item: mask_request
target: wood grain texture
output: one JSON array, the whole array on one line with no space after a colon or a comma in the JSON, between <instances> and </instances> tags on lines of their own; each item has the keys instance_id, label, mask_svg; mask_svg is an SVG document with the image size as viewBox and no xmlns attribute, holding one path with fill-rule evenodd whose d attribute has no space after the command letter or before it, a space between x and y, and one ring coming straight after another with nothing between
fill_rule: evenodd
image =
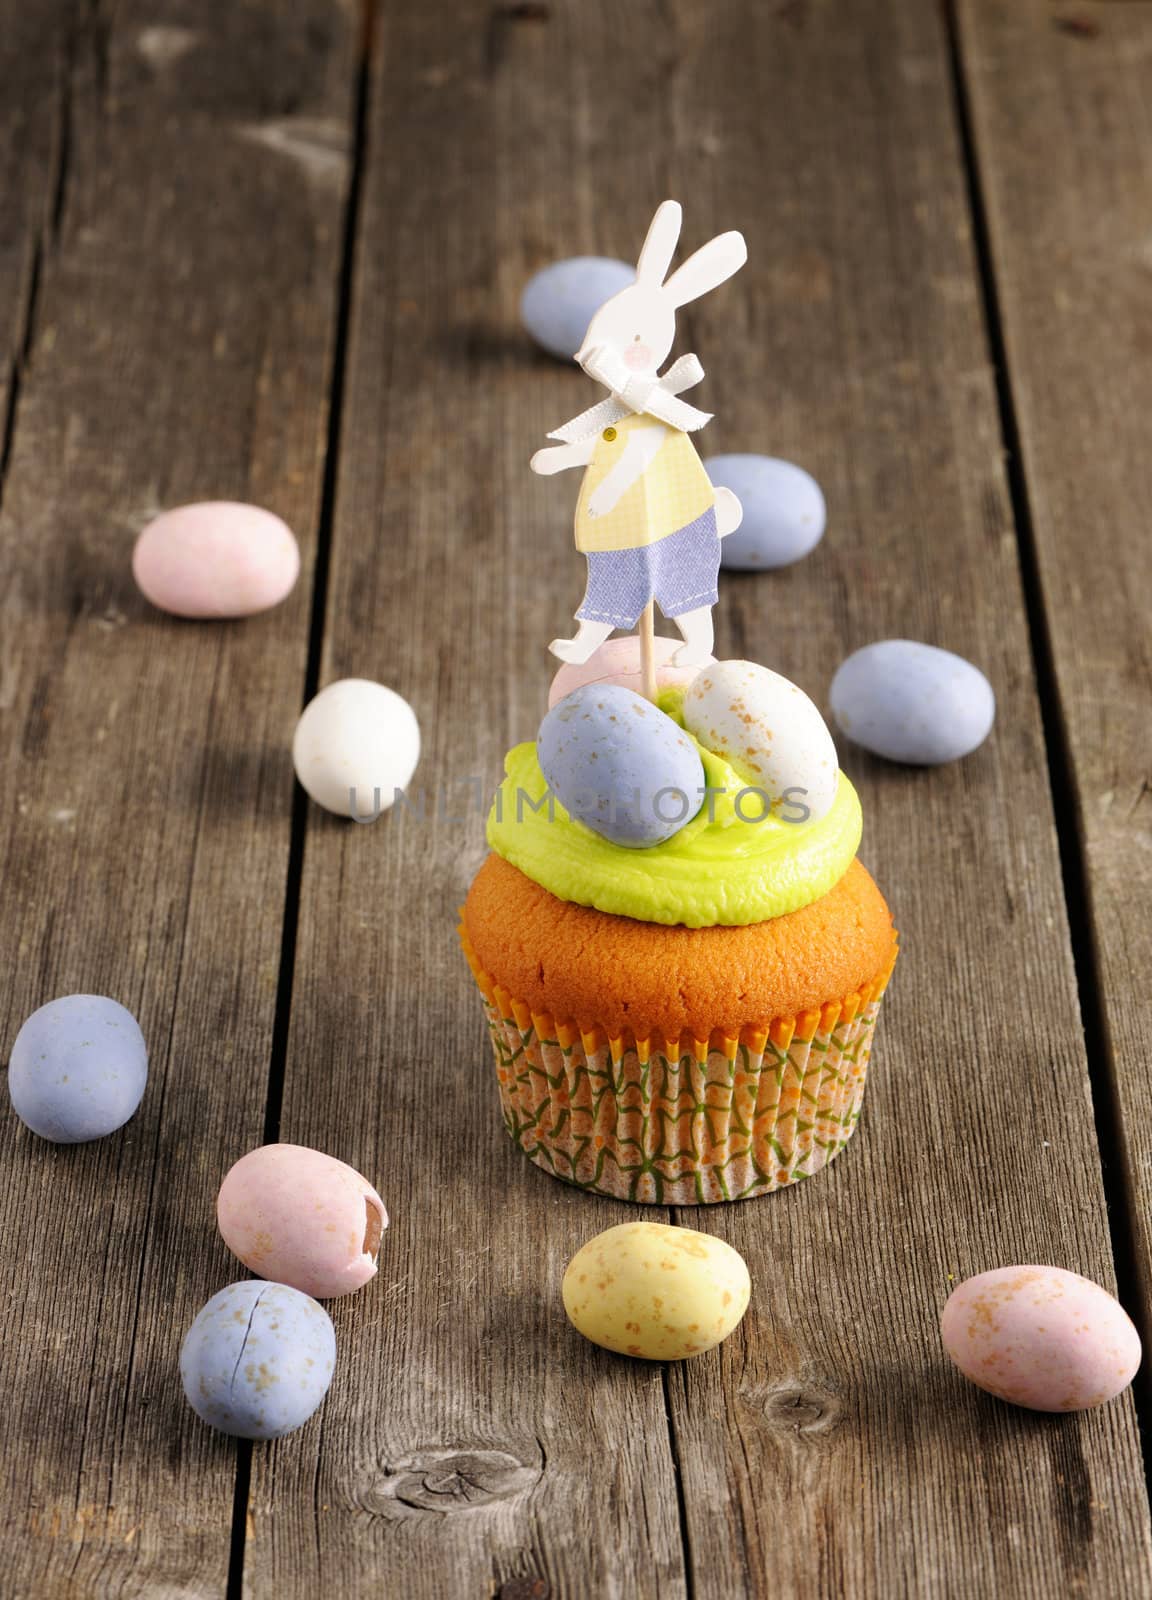
<instances>
[{"instance_id":1,"label":"wood grain texture","mask_svg":"<svg viewBox=\"0 0 1152 1600\"><path fill-rule=\"evenodd\" d=\"M756 1312L716 1362L676 1370L671 1394L699 1594L1033 1595L1147 1583L1147 1516L1132 1405L1057 1423L1013 1411L964 1386L941 1353L936 1317L953 1282L1000 1263L1049 1260L1113 1282L1041 734L951 97L946 41L935 9L877 1L851 10L809 4L790 23L779 11L677 6L683 70L670 86L681 193L715 193L700 230L747 221L751 264L740 281L737 335L718 295L702 305L693 338L717 356L715 448L765 448L813 469L832 506L829 533L811 559L784 573L728 582L719 652L756 655L793 676L821 702L842 654L877 638L904 636L954 648L986 670L999 700L997 731L968 762L930 772L894 769L841 741L841 756L865 806L864 858L891 901L904 944L879 1038L861 1136L829 1175L774 1203L707 1215L704 1223L745 1253L760 1291ZM773 1539L747 1537L775 1506ZM745 1542L748 1563L734 1580L732 1550Z\"/></svg>"},{"instance_id":2,"label":"wood grain texture","mask_svg":"<svg viewBox=\"0 0 1152 1600\"><path fill-rule=\"evenodd\" d=\"M553 1595L835 1595L1147 1593L1148 1517L1130 1397L1096 1415L1055 1420L1014 1412L964 1386L941 1355L935 1319L954 1280L1003 1261L1052 1260L1110 1284L1112 1273L1045 763L941 24L932 9L874 0L848 11L825 4L484 6L447 0L433 11L387 7L379 40L322 677L376 675L412 698L428 736L419 783L467 818L343 825L310 813L282 1134L347 1158L379 1183L394 1212L377 1287L334 1310L344 1360L320 1431L256 1456L246 1578L252 1594L491 1594L518 1577L543 1579ZM892 633L956 647L988 671L1001 703L997 735L969 762L934 772L904 772L843 749L868 818L863 856L891 898L906 947L884 1016L862 1133L832 1171L796 1193L677 1217L735 1243L750 1263L757 1297L742 1329L715 1355L667 1374L668 1434L659 1374L580 1344L558 1310L562 1265L582 1240L638 1211L572 1193L524 1163L502 1134L478 1008L454 946L453 913L484 850L469 778L490 790L505 746L534 732L550 673L544 644L567 625L584 576L570 543L571 495L525 471L542 434L592 397L577 376L531 355L517 329L516 296L533 266L579 251L632 255L654 204L671 191L687 199L686 246L738 224L750 240L747 271L685 316L679 348L698 348L708 369L709 449L764 449L806 464L826 486L834 522L822 547L795 570L726 582L720 649L766 660L820 697L845 650Z\"/></svg>"},{"instance_id":3,"label":"wood grain texture","mask_svg":"<svg viewBox=\"0 0 1152 1600\"><path fill-rule=\"evenodd\" d=\"M1070 767L1079 839L1087 869L1086 929L1098 979L1099 1009L1090 1043L1105 1094L1110 1076L1120 1123L1119 1163L1126 1186L1146 1327L1152 1320L1152 1102L1147 1078L1152 1042L1152 935L1147 914L1152 895L1152 476L1147 425L1152 409L1152 121L1147 90L1152 48L1152 11L1146 6L1101 6L1092 14L1099 30L1088 38L1052 30L1047 8L1036 2L1009 8L971 2L960 7L961 35L997 282L1057 702Z\"/></svg>"},{"instance_id":4,"label":"wood grain texture","mask_svg":"<svg viewBox=\"0 0 1152 1600\"><path fill-rule=\"evenodd\" d=\"M393 1217L376 1286L331 1308L343 1357L319 1433L256 1454L245 1581L252 1595L487 1595L520 1578L545 1577L555 1594L685 1595L682 1545L660 1370L610 1364L568 1328L557 1292L559 1268L579 1240L629 1213L554 1185L526 1165L499 1128L485 1027L455 939L456 909L484 852L480 793L495 788L506 748L544 709L548 671L544 645L564 617L563 586L576 587L564 509L528 478L524 464L547 416L563 421L574 395L572 374L532 355L517 332L516 299L530 265L560 252L573 207L589 218L586 167L572 162L570 113L547 117L569 91L571 59L584 25L540 23L471 3L383 8L377 45L322 679L366 674L410 697L425 733L418 783L429 817L395 814L369 828L309 813L282 1137L325 1148L378 1180ZM605 105L621 102L627 59L602 92ZM568 185L550 202L542 182L552 172Z\"/></svg>"},{"instance_id":5,"label":"wood grain texture","mask_svg":"<svg viewBox=\"0 0 1152 1600\"><path fill-rule=\"evenodd\" d=\"M0 1586L8 1596L220 1595L226 1580L235 1478L235 1446L204 1428L186 1408L175 1369L181 1337L202 1302L240 1273L214 1232L213 1197L228 1163L261 1139L286 882L292 789L288 742L302 696L336 286L355 40L343 6L310 0L286 18L264 8L121 4L112 17L85 5L66 84L71 159L62 172L59 225L46 242L0 523L3 617L0 627L0 926L5 931L0 1010L5 1051L26 1014L53 996L81 990L115 995L138 1015L151 1051L150 1085L139 1113L121 1133L88 1146L52 1147L8 1115L0 1119L0 1305L6 1475ZM206 497L254 499L283 513L303 537L306 575L282 610L247 623L191 625L159 616L135 590L128 565L136 529L160 506Z\"/></svg>"},{"instance_id":6,"label":"wood grain texture","mask_svg":"<svg viewBox=\"0 0 1152 1600\"><path fill-rule=\"evenodd\" d=\"M78 8L68 0L49 0L35 8L12 3L0 7L0 81L6 88L0 99L0 194L3 198L3 226L0 230L0 481L10 446L12 414L20 388L43 251L55 228L60 179L69 134L64 113L69 57L75 46L73 29Z\"/></svg>"}]
</instances>

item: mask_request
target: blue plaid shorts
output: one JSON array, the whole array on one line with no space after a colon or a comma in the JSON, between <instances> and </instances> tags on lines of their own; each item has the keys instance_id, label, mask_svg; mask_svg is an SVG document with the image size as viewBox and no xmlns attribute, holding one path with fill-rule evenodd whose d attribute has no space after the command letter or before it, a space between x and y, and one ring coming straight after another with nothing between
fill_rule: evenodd
<instances>
[{"instance_id":1,"label":"blue plaid shorts","mask_svg":"<svg viewBox=\"0 0 1152 1600\"><path fill-rule=\"evenodd\" d=\"M712 607L718 602L718 575L721 552L714 507L709 507L698 519L647 546L613 551L587 551L588 580L585 595L575 618L611 624L614 629L633 630L649 599L654 599L667 620L701 607Z\"/></svg>"}]
</instances>

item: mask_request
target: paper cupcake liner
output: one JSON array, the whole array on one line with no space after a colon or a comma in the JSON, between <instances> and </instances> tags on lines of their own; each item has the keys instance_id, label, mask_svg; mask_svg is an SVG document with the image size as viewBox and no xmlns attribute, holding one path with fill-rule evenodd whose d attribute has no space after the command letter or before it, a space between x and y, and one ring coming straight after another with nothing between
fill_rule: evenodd
<instances>
[{"instance_id":1,"label":"paper cupcake liner","mask_svg":"<svg viewBox=\"0 0 1152 1600\"><path fill-rule=\"evenodd\" d=\"M463 927L461 942L480 991L494 1051L505 1124L511 1137L532 1161L561 1180L600 1194L642 1203L695 1205L739 1200L789 1186L820 1171L844 1148L859 1119L877 1014L897 953L873 982L843 999L734 1037L718 1030L706 1039L610 1038L601 1027L583 1031L530 1008L496 984L479 965Z\"/></svg>"}]
</instances>

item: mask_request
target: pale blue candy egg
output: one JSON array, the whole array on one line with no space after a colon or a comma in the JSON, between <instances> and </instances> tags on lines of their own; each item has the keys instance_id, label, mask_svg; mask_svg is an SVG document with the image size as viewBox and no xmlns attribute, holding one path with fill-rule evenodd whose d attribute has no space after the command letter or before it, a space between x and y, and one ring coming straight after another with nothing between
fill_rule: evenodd
<instances>
[{"instance_id":1,"label":"pale blue candy egg","mask_svg":"<svg viewBox=\"0 0 1152 1600\"><path fill-rule=\"evenodd\" d=\"M995 714L994 690L982 672L964 658L942 649L914 641L895 639L875 643L857 650L843 662L832 681L829 696L835 722L847 736L870 751L895 762L917 765L936 765L958 759L975 750L991 732Z\"/></svg>"},{"instance_id":2,"label":"pale blue candy egg","mask_svg":"<svg viewBox=\"0 0 1152 1600\"><path fill-rule=\"evenodd\" d=\"M302 1426L323 1401L334 1371L336 1340L330 1317L314 1299L286 1285L257 1280L236 1281L209 1300L191 1325L181 1349L180 1373L188 1403L203 1421L227 1434L248 1439L276 1439Z\"/></svg>"},{"instance_id":3,"label":"pale blue candy egg","mask_svg":"<svg viewBox=\"0 0 1152 1600\"><path fill-rule=\"evenodd\" d=\"M609 298L635 282L635 268L623 262L609 258L577 257L555 263L536 273L529 281L522 294L520 309L522 322L532 338L548 352L560 358L571 360L580 348L592 317Z\"/></svg>"},{"instance_id":4,"label":"pale blue candy egg","mask_svg":"<svg viewBox=\"0 0 1152 1600\"><path fill-rule=\"evenodd\" d=\"M826 506L822 490L810 474L789 461L753 454L732 454L711 457L704 463L714 486L730 488L742 503L743 519L740 527L722 540L721 551L722 566L731 570L760 570L782 567L803 558L817 545L826 528Z\"/></svg>"},{"instance_id":5,"label":"pale blue candy egg","mask_svg":"<svg viewBox=\"0 0 1152 1600\"><path fill-rule=\"evenodd\" d=\"M33 1132L52 1142L71 1144L93 1140L116 1131L133 1116L142 1099L147 1079L147 1046L134 1016L116 1001L106 997L80 994L60 997L39 1008L23 1024L12 1047L7 1077L14 1111Z\"/></svg>"},{"instance_id":6,"label":"pale blue candy egg","mask_svg":"<svg viewBox=\"0 0 1152 1600\"><path fill-rule=\"evenodd\" d=\"M641 695L619 685L589 684L566 696L547 714L539 730L537 756L550 790L570 814L617 845L640 848L667 840L698 812L704 800L705 775L701 758L693 742L673 720Z\"/></svg>"}]
</instances>

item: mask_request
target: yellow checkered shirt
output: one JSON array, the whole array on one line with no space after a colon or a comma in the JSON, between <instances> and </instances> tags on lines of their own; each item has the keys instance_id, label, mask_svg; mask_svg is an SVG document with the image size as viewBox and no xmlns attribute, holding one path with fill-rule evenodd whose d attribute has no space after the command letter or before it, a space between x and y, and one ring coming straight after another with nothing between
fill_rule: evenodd
<instances>
[{"instance_id":1,"label":"yellow checkered shirt","mask_svg":"<svg viewBox=\"0 0 1152 1600\"><path fill-rule=\"evenodd\" d=\"M585 471L576 511L575 534L577 548L584 552L629 549L649 545L692 523L714 503L715 492L689 435L645 414L635 414L604 430L596 441L592 458ZM587 515L586 501L620 458L631 432L637 428L662 428L665 436L643 475L623 495L611 512L594 518Z\"/></svg>"}]
</instances>

